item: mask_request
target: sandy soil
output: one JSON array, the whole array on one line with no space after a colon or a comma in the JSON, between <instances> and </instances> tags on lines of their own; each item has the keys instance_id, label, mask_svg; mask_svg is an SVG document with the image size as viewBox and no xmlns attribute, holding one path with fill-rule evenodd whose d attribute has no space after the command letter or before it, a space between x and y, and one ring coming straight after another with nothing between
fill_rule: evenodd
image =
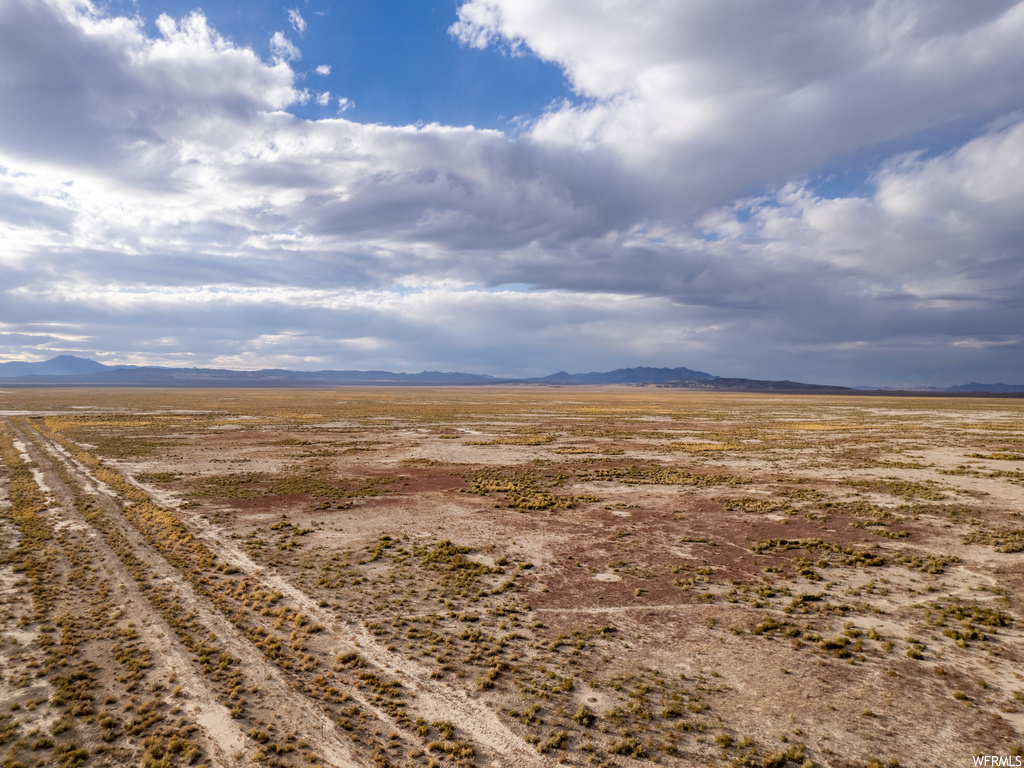
<instances>
[{"instance_id":1,"label":"sandy soil","mask_svg":"<svg viewBox=\"0 0 1024 768\"><path fill-rule=\"evenodd\" d=\"M1008 399L902 399L721 395L660 390L523 388L294 391L10 391L3 416L4 464L0 485L0 699L12 702L0 716L0 743L9 761L46 765L584 765L909 766L970 764L973 754L1015 755L1024 743L1024 618L1020 603L1024 572L1024 404Z\"/></svg>"}]
</instances>

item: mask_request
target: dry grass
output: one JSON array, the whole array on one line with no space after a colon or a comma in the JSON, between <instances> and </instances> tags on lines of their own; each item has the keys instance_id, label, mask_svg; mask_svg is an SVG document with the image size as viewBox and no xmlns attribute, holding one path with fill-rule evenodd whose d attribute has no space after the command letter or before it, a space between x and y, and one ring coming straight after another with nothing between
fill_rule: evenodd
<instances>
[{"instance_id":1,"label":"dry grass","mask_svg":"<svg viewBox=\"0 0 1024 768\"><path fill-rule=\"evenodd\" d=\"M54 524L74 514L108 546L155 615L190 655L211 696L239 720L246 758L272 766L327 762L331 740L305 739L299 709L276 711L265 689L276 682L328 722L359 765L523 764L510 745L575 765L679 764L859 766L967 761L972 753L1007 754L1020 746L1024 709L1021 541L1024 506L1024 409L1018 401L754 396L625 389L227 391L11 391L3 407L47 416L9 419L9 437L35 443L40 468L65 489L46 497L12 441L4 450L5 523L18 533L2 551L12 575L0 616L3 654L20 709L0 714L0 738L10 760L155 765L198 763L216 753L171 683L156 644L125 617L105 618L96 610L121 587L89 536ZM474 710L443 711L461 699L495 713L504 736ZM81 471L44 450L52 436L80 463ZM117 503L91 494L85 477L107 484ZM130 711L104 703L135 698Z\"/></svg>"}]
</instances>

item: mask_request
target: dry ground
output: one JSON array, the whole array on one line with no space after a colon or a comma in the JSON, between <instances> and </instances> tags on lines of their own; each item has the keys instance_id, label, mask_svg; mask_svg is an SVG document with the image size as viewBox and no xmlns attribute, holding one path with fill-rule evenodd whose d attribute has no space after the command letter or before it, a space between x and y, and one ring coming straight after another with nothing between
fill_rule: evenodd
<instances>
[{"instance_id":1,"label":"dry ground","mask_svg":"<svg viewBox=\"0 0 1024 768\"><path fill-rule=\"evenodd\" d=\"M0 766L468 765L969 766L973 755L1020 755L1024 725L1024 404L1021 400L730 395L641 388L410 389L310 390L10 390L0 394Z\"/></svg>"}]
</instances>

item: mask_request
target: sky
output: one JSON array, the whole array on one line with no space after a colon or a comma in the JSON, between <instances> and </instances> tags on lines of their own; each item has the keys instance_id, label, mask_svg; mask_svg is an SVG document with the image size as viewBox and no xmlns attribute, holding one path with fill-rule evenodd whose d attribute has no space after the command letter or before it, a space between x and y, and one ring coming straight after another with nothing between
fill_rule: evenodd
<instances>
[{"instance_id":1,"label":"sky","mask_svg":"<svg viewBox=\"0 0 1024 768\"><path fill-rule=\"evenodd\" d=\"M239 368L434 370L527 376L639 366L684 366L722 376L881 386L1024 383L1024 3L1005 0L469 0L233 0L0 0L0 362L77 354L107 363Z\"/></svg>"}]
</instances>

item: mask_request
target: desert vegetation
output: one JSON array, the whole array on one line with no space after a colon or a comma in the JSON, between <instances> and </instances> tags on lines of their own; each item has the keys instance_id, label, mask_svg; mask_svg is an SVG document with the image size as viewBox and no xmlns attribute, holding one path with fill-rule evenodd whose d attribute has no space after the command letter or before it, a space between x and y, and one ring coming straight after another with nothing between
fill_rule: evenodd
<instances>
[{"instance_id":1,"label":"desert vegetation","mask_svg":"<svg viewBox=\"0 0 1024 768\"><path fill-rule=\"evenodd\" d=\"M1024 409L1019 400L754 396L647 389L393 389L363 390L11 390L0 394L0 765L486 766L490 765L854 767L968 763L974 754L1021 754L1023 725Z\"/></svg>"}]
</instances>

